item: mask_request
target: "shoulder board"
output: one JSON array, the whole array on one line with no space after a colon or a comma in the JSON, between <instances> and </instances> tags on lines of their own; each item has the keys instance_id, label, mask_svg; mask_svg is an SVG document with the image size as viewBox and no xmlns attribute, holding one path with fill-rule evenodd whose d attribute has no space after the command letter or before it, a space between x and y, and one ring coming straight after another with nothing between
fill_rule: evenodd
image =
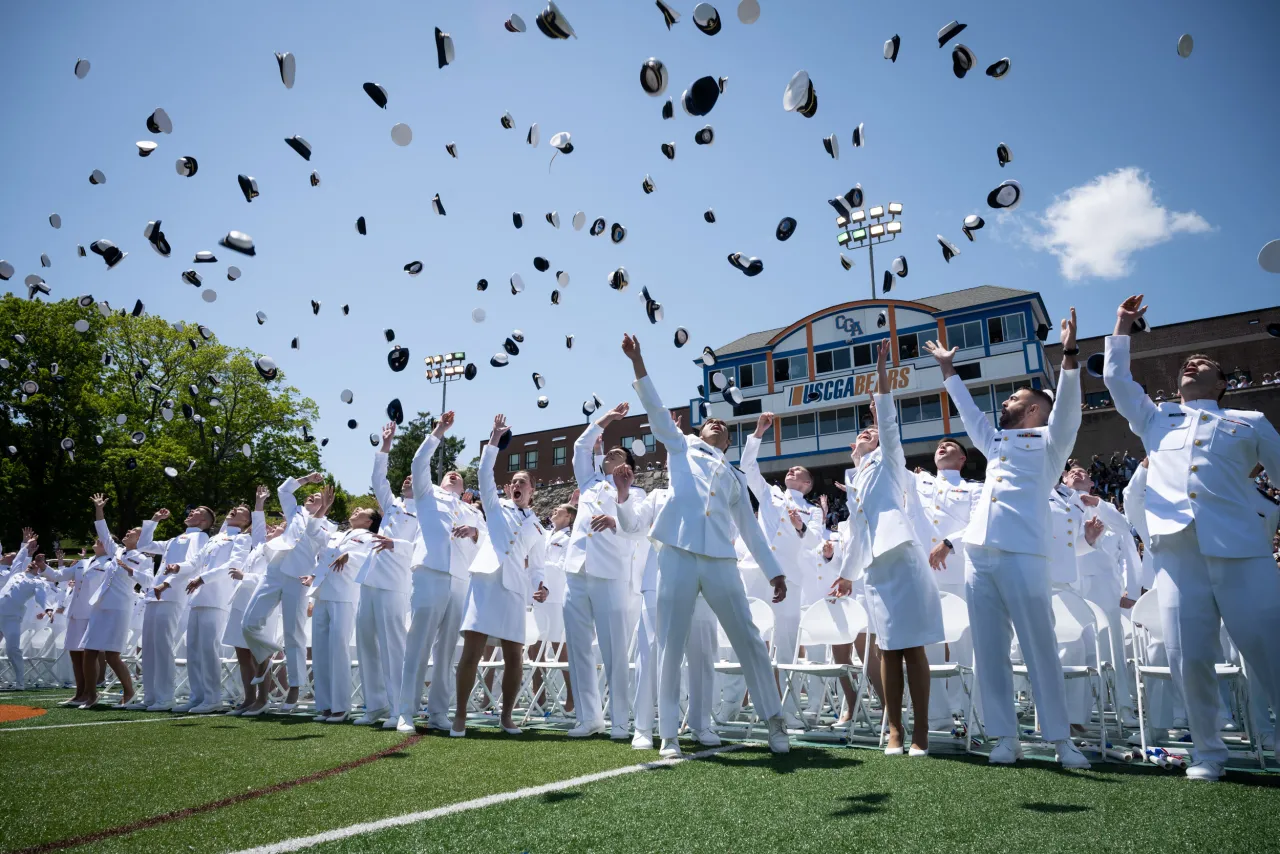
<instances>
[{"instance_id":1,"label":"shoulder board","mask_svg":"<svg viewBox=\"0 0 1280 854\"><path fill-rule=\"evenodd\" d=\"M1016 434L1016 438L1041 438L1041 434L1037 432L1021 432Z\"/></svg>"}]
</instances>

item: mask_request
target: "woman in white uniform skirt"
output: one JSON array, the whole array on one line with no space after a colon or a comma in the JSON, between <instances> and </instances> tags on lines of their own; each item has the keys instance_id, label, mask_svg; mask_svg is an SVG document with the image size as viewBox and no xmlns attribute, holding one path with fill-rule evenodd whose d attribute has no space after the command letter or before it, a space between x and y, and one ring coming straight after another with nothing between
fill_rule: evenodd
<instances>
[{"instance_id":1,"label":"woman in white uniform skirt","mask_svg":"<svg viewBox=\"0 0 1280 854\"><path fill-rule=\"evenodd\" d=\"M511 716L522 679L526 617L529 601L544 602L549 594L543 583L545 534L534 513L529 509L534 491L532 479L527 471L516 472L507 487L509 499L500 499L493 472L499 451L505 447L510 434L503 415L495 416L491 437L482 454L479 469L481 497L490 536L473 561L461 632L465 643L457 666L456 712L450 735L456 737L465 736L467 709L479 664L490 638L495 638L503 650L503 662L501 726L509 734L520 733Z\"/></svg>"},{"instance_id":2,"label":"woman in white uniform skirt","mask_svg":"<svg viewBox=\"0 0 1280 854\"><path fill-rule=\"evenodd\" d=\"M221 644L234 648L242 685L243 701L226 714L237 717L256 702L259 688L254 682L257 666L243 633L243 616L267 566L262 548L267 540L278 536L283 526L270 529L265 524L264 505L271 491L264 485L259 485L256 490L250 528L252 547L243 567L230 568L229 572L236 585L230 601L229 613L221 640ZM266 688L262 687L262 702L266 702Z\"/></svg>"},{"instance_id":3,"label":"woman in white uniform skirt","mask_svg":"<svg viewBox=\"0 0 1280 854\"><path fill-rule=\"evenodd\" d=\"M913 757L928 754L928 704L930 677L924 646L944 641L939 593L918 535L920 510L913 475L907 470L887 368L888 341L879 347L877 393L873 396L877 426L861 431L852 447L855 468L845 473L850 514L848 547L843 555L840 576L831 589L837 595L849 595L860 576L863 582L870 627L881 653L881 671L885 713L888 720L888 755L902 755L905 737L902 724L903 670L905 665L915 715L910 752Z\"/></svg>"},{"instance_id":4,"label":"woman in white uniform skirt","mask_svg":"<svg viewBox=\"0 0 1280 854\"><path fill-rule=\"evenodd\" d=\"M95 528L99 544L108 561L103 581L90 599L90 614L83 642L86 658L95 662L101 653L119 681L122 689L122 699L113 708L123 708L135 695L130 672L121 659L128 640L136 596L134 592L134 573L141 574L151 563L151 558L135 550L142 528L135 528L126 533L123 539L123 549L116 545L107 527L104 517L104 509L107 499L102 493L91 496L95 509ZM97 703L97 685L92 682L86 687L89 695L84 708Z\"/></svg>"}]
</instances>

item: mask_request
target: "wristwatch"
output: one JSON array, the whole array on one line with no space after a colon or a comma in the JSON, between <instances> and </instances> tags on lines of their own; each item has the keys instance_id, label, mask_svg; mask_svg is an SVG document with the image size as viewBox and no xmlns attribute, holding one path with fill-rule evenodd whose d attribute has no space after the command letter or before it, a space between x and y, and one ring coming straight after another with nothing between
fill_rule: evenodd
<instances>
[{"instance_id":1,"label":"wristwatch","mask_svg":"<svg viewBox=\"0 0 1280 854\"><path fill-rule=\"evenodd\" d=\"M944 538L942 542L948 549L954 552L955 550L954 546L949 539Z\"/></svg>"},{"instance_id":2,"label":"wristwatch","mask_svg":"<svg viewBox=\"0 0 1280 854\"><path fill-rule=\"evenodd\" d=\"M1062 355L1069 356L1075 356L1079 354L1080 350L1078 346L1070 349L1064 349L1061 351Z\"/></svg>"}]
</instances>

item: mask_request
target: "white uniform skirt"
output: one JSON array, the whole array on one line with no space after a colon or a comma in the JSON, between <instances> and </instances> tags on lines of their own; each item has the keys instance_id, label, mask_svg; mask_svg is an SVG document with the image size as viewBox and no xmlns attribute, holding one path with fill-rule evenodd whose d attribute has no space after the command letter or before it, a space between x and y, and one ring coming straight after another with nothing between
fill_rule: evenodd
<instances>
[{"instance_id":1,"label":"white uniform skirt","mask_svg":"<svg viewBox=\"0 0 1280 854\"><path fill-rule=\"evenodd\" d=\"M112 651L121 653L125 651L132 618L132 608L125 610L111 610L98 608L92 611L83 640L83 649L90 650Z\"/></svg>"},{"instance_id":2,"label":"white uniform skirt","mask_svg":"<svg viewBox=\"0 0 1280 854\"><path fill-rule=\"evenodd\" d=\"M943 642L944 636L939 593L923 550L912 542L896 547L873 561L866 571L865 580L866 605L871 626L877 637L877 646L883 650L897 650Z\"/></svg>"},{"instance_id":3,"label":"white uniform skirt","mask_svg":"<svg viewBox=\"0 0 1280 854\"><path fill-rule=\"evenodd\" d=\"M538 629L540 639L547 642L559 644L566 641L563 610L564 606L563 602L546 602L533 604L533 613Z\"/></svg>"},{"instance_id":4,"label":"white uniform skirt","mask_svg":"<svg viewBox=\"0 0 1280 854\"><path fill-rule=\"evenodd\" d=\"M472 631L487 634L492 638L524 644L525 637L526 605L521 595L504 587L500 571L493 573L471 573L463 619L460 632Z\"/></svg>"},{"instance_id":5,"label":"white uniform skirt","mask_svg":"<svg viewBox=\"0 0 1280 854\"><path fill-rule=\"evenodd\" d=\"M84 639L88 629L89 620L85 618L68 617L66 623L66 631L63 648L67 651L78 651L85 650Z\"/></svg>"}]
</instances>

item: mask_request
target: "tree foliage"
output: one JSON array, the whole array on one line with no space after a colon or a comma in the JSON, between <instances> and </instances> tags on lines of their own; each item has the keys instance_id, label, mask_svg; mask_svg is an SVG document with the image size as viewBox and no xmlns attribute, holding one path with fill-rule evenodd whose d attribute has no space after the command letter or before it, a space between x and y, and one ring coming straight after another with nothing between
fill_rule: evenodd
<instances>
[{"instance_id":1,"label":"tree foliage","mask_svg":"<svg viewBox=\"0 0 1280 854\"><path fill-rule=\"evenodd\" d=\"M0 404L0 539L16 543L19 528L29 524L42 536L84 538L93 525L89 495L100 490L108 494L107 519L114 531L134 525L160 507L168 507L179 518L185 504L207 504L220 514L239 502L251 503L257 484L276 485L286 477L320 469L319 451L306 430L319 413L315 403L287 384L283 372L265 382L254 368L252 351L221 345L210 331L149 316L136 317L79 306L75 300L45 303L6 296L0 302ZM21 385L28 380L38 383L38 392L24 396ZM89 322L84 334L73 328L78 319ZM60 449L64 438L75 443L71 452Z\"/></svg>"}]
</instances>

